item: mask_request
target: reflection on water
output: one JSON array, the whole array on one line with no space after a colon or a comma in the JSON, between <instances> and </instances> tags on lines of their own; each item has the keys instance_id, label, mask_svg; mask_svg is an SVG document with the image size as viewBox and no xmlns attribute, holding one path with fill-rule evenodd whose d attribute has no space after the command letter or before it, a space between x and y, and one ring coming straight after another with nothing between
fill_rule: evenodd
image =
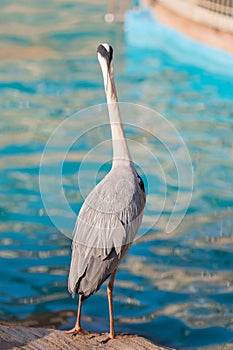
<instances>
[{"instance_id":1,"label":"reflection on water","mask_svg":"<svg viewBox=\"0 0 233 350\"><path fill-rule=\"evenodd\" d=\"M123 45L123 29L120 23L109 25L102 22L106 7L106 1L70 2L63 0L37 1L26 2L21 0L16 4L12 1L2 1L0 7L0 32L2 47L0 54L1 164L0 213L0 275L0 318L5 321L23 322L29 325L45 325L64 328L74 323L76 305L67 292L67 279L70 257L70 240L61 234L52 224L43 207L39 190L38 178L41 154L50 134L60 122L81 108L104 102L103 86L95 52L98 42L111 41L116 48L116 74L120 100L149 106L162 113L175 125L184 139L191 155L194 171L194 193L189 210L181 225L170 235L164 233L161 228L169 215L164 211L161 224L153 228L133 246L118 272L115 291L115 309L118 329L143 334L158 342L187 348L202 347L208 349L218 349L233 341L232 306L233 279L232 196L232 135L233 129L232 112L233 108L231 79L226 76L215 75L175 60L172 56L158 49L141 50ZM63 183L66 196L76 213L81 205L82 199L77 187L77 171L79 162L92 145L93 139L84 138L80 148L72 150L64 165ZM108 330L108 316L106 294L104 288L84 304L85 324L91 330ZM137 130L130 130L132 139L151 146L160 161L165 174L169 166L159 144L153 140L143 139ZM150 194L154 201L154 213L161 207L159 202L164 183L158 179ZM168 171L166 179L168 196L176 198L177 182L173 173ZM50 160L48 181L52 182L54 158ZM151 168L147 176L155 181L158 170ZM99 133L96 137L104 140L109 131ZM146 226L152 218L148 216L145 220ZM99 177L107 169L100 168ZM160 125L153 125L153 119L150 123L159 130ZM90 161L90 173L94 164Z\"/></svg>"}]
</instances>

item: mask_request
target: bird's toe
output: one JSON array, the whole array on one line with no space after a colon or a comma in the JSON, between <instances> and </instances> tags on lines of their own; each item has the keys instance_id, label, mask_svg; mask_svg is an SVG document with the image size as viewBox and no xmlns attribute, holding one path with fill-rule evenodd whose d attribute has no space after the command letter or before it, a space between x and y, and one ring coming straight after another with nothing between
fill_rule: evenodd
<instances>
[{"instance_id":1,"label":"bird's toe","mask_svg":"<svg viewBox=\"0 0 233 350\"><path fill-rule=\"evenodd\" d=\"M113 339L119 339L126 338L137 337L137 335L135 334L132 335L127 333L120 333L122 334L117 334L113 336L114 335L108 334L107 337L105 339L101 339L101 344L105 344L109 341Z\"/></svg>"},{"instance_id":2,"label":"bird's toe","mask_svg":"<svg viewBox=\"0 0 233 350\"><path fill-rule=\"evenodd\" d=\"M85 330L84 330L80 327L75 327L67 331L64 332L69 335L70 333L72 336L76 336L77 334L88 335L89 335L89 332Z\"/></svg>"},{"instance_id":3,"label":"bird's toe","mask_svg":"<svg viewBox=\"0 0 233 350\"><path fill-rule=\"evenodd\" d=\"M110 333L108 334L107 335L105 338L101 338L100 341L101 344L105 344L109 341L115 338L115 335L111 335Z\"/></svg>"},{"instance_id":4,"label":"bird's toe","mask_svg":"<svg viewBox=\"0 0 233 350\"><path fill-rule=\"evenodd\" d=\"M88 336L89 339L91 339L95 337L98 337L102 335L102 333L89 333Z\"/></svg>"}]
</instances>

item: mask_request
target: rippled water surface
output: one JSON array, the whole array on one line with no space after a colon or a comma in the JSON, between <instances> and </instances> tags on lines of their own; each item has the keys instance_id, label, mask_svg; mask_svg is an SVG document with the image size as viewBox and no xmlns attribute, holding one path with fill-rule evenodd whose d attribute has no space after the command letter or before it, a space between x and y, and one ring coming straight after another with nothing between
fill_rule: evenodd
<instances>
[{"instance_id":1,"label":"rippled water surface","mask_svg":"<svg viewBox=\"0 0 233 350\"><path fill-rule=\"evenodd\" d=\"M172 211L178 190L178 178L168 149L158 140L163 131L162 124L151 114L134 113L134 125L144 125L147 131L127 126L126 131L132 142L132 151L147 183L148 203L142 228L149 232L132 246L117 275L114 299L117 330L143 334L158 343L183 348L222 349L224 344L233 349L233 239L232 232L233 222L232 149L233 119L232 78L216 68L215 72L189 64L189 56L184 61L159 47L146 49L131 45L125 40L123 23L106 24L103 19L107 9L106 1L67 1L63 0L35 1L0 1L0 108L1 146L0 229L0 318L4 321L22 322L26 324L65 328L74 324L76 303L67 292L67 280L70 258L70 240L53 225L44 208L39 189L39 174L41 154L50 135L59 124L77 111L105 101L102 79L96 56L96 47L99 42L111 42L116 50L116 78L120 101L141 104L162 113L183 138L190 153L194 175L193 196L185 218L175 231L169 234L164 229ZM83 199L78 186L78 170L87 153L109 137L109 127L104 126L83 134L77 143L72 144L64 162L62 183L65 195L74 212L78 212ZM89 330L108 331L108 313L105 285L99 293L87 300L83 309L85 325ZM87 157L81 179L85 190L91 189L93 172L98 169L94 181L99 181L109 168L110 142L104 147ZM60 210L53 187L56 177L55 164L60 155L59 146L65 142L65 138L58 141L53 156L46 160L48 190L56 215L69 227L74 224L67 213ZM96 117L95 113L85 113L75 119L70 129L73 133L88 129ZM166 139L176 159L183 160L175 140ZM148 155L148 150L155 155L155 162L150 165ZM133 116L123 112L123 118L126 123ZM187 188L181 183L180 189L184 199ZM107 116L103 113L102 123L107 123ZM167 194L164 208L160 205Z\"/></svg>"}]
</instances>

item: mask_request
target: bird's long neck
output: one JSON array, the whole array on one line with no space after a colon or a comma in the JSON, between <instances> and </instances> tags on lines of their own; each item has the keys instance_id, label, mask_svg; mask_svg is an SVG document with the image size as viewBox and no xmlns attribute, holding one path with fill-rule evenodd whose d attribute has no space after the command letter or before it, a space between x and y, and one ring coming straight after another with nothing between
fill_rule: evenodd
<instances>
[{"instance_id":1,"label":"bird's long neck","mask_svg":"<svg viewBox=\"0 0 233 350\"><path fill-rule=\"evenodd\" d=\"M113 150L113 167L120 163L131 164L131 158L128 146L126 139L121 118L119 105L118 102L116 89L114 81L113 70L111 67L104 78L106 96L108 107L110 122L112 138Z\"/></svg>"}]
</instances>

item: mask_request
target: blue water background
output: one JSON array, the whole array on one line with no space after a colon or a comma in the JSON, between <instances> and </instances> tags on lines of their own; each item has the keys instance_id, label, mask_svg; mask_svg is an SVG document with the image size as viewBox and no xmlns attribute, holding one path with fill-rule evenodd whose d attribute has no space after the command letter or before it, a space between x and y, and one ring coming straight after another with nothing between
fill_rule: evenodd
<instances>
[{"instance_id":1,"label":"blue water background","mask_svg":"<svg viewBox=\"0 0 233 350\"><path fill-rule=\"evenodd\" d=\"M156 225L140 242L132 246L117 275L114 299L117 330L143 334L158 343L183 348L221 349L223 345L233 343L233 239L232 234L233 220L232 211L233 207L232 162L233 109L232 56L193 42L169 30L170 46L167 45L168 32L145 14L128 13L125 30L121 23L107 24L103 20L107 7L106 1L29 1L19 0L17 4L13 1L1 1L0 8L0 89L1 131L0 244L0 319L5 322L65 328L72 326L74 322L76 303L67 293L67 280L70 258L70 240L54 227L44 209L40 194L38 179L41 155L49 136L58 125L76 111L105 101L102 79L96 56L96 46L101 42L110 41L115 48L116 78L120 100L145 105L163 114L177 129L183 138L190 152L194 171L194 190L190 207L183 222L172 235L166 234ZM84 137L79 148L74 147L73 154L64 165L63 182L67 198L75 211L79 211L82 201L77 184L77 169L81 158L93 145L93 139ZM91 330L108 331L108 314L106 292L104 286L99 293L89 299L84 306L84 326ZM158 181L157 189L149 195L154 195L155 212L159 203L162 184ZM173 177L167 177L167 184L170 195L178 191ZM149 146L158 154L159 144L152 141ZM110 135L107 129L97 136L103 140ZM134 137L139 142L146 143L136 129ZM87 184L95 163L89 162L90 174L86 179ZM107 166L100 169L99 177L107 171ZM152 166L149 176L153 176L156 171ZM54 159L47 167L52 169ZM167 212L163 216L166 222ZM53 175L52 170L48 182Z\"/></svg>"}]
</instances>

